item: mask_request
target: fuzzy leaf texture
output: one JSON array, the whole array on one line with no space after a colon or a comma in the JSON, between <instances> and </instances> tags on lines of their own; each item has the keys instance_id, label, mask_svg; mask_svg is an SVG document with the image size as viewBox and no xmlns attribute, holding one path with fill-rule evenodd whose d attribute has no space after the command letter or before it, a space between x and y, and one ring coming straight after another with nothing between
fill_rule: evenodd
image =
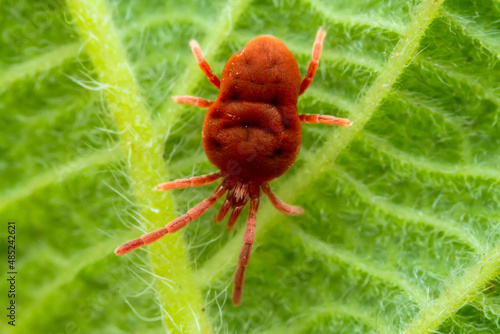
<instances>
[{"instance_id":1,"label":"fuzzy leaf texture","mask_svg":"<svg viewBox=\"0 0 500 334\"><path fill-rule=\"evenodd\" d=\"M4 278L0 281L1 333L484 333L499 333L500 295L498 276L500 261L500 125L498 121L500 101L500 2L496 0L336 0L127 1L123 0L5 1L0 5L0 185L0 209L3 227L0 233L0 249L7 250L7 221L16 221L17 327L8 326L5 314L8 286ZM257 219L256 243L247 273L241 306L231 305L232 279L242 241L244 220L241 216L234 231L227 233L224 224L214 225L211 220L223 201L181 231L121 258L112 251L124 242L166 224L210 195L216 185L159 193L151 190L159 182L217 171L205 157L200 140L204 109L173 104L172 95L193 95L212 100L218 95L199 69L187 42L197 39L214 71L220 75L226 60L256 35L271 34L285 42L297 59L303 76L306 71L315 34L323 24L328 32L315 81L298 102L299 112L349 117L355 124L349 128L303 124L303 144L296 164L281 178L270 184L282 201L305 207L305 215L292 217L278 213L264 197ZM2 251L2 273L7 273L6 251Z\"/></svg>"}]
</instances>

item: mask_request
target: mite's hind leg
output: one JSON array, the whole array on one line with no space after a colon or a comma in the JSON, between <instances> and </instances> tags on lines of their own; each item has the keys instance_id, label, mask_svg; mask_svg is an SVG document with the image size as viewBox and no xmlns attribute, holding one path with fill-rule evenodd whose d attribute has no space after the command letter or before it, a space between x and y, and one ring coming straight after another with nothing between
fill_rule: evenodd
<instances>
[{"instance_id":1,"label":"mite's hind leg","mask_svg":"<svg viewBox=\"0 0 500 334\"><path fill-rule=\"evenodd\" d=\"M211 83L218 88L220 88L220 81L216 74L214 74L210 67L208 63L205 59L201 49L199 45L195 40L191 40L190 43L191 48L192 52L198 63L201 69Z\"/></svg>"},{"instance_id":2,"label":"mite's hind leg","mask_svg":"<svg viewBox=\"0 0 500 334\"><path fill-rule=\"evenodd\" d=\"M271 190L268 183L264 182L261 187L262 187L263 192L267 195L271 202L274 207L279 211L285 214L290 215L299 215L304 213L304 209L302 207L298 206L293 206L285 203L277 198L276 196Z\"/></svg>"},{"instance_id":3,"label":"mite's hind leg","mask_svg":"<svg viewBox=\"0 0 500 334\"><path fill-rule=\"evenodd\" d=\"M348 127L352 125L352 121L348 120L350 119L339 118L332 116L327 115L311 114L299 114L299 118L302 123L321 123L331 125L336 125L346 127Z\"/></svg>"},{"instance_id":4,"label":"mite's hind leg","mask_svg":"<svg viewBox=\"0 0 500 334\"><path fill-rule=\"evenodd\" d=\"M221 177L226 175L221 172L217 172L215 173L199 176L189 178L179 179L160 184L155 187L155 190L159 191L163 191L173 189L180 189L190 187L195 187L209 184L215 181Z\"/></svg>"},{"instance_id":5,"label":"mite's hind leg","mask_svg":"<svg viewBox=\"0 0 500 334\"><path fill-rule=\"evenodd\" d=\"M238 267L236 271L234 279L233 299L233 304L237 305L241 303L242 289L244 282L245 270L248 265L251 253L251 249L254 242L255 237L256 215L260 200L260 192L258 186L251 194L250 207L244 237L244 244L241 250L238 261Z\"/></svg>"},{"instance_id":6,"label":"mite's hind leg","mask_svg":"<svg viewBox=\"0 0 500 334\"><path fill-rule=\"evenodd\" d=\"M318 31L316 37L313 47L312 55L312 59L310 61L308 68L307 73L302 82L300 88L299 95L301 95L309 86L312 82L319 65L319 61L321 54L323 44L326 34L324 27L321 27Z\"/></svg>"},{"instance_id":7,"label":"mite's hind leg","mask_svg":"<svg viewBox=\"0 0 500 334\"><path fill-rule=\"evenodd\" d=\"M214 102L199 97L187 96L173 96L172 98L175 103L182 104L193 105L202 108L208 109L211 105Z\"/></svg>"},{"instance_id":8,"label":"mite's hind leg","mask_svg":"<svg viewBox=\"0 0 500 334\"><path fill-rule=\"evenodd\" d=\"M139 238L130 241L117 248L115 251L115 255L123 255L140 247L154 242L158 240L169 233L173 233L185 226L191 221L196 219L212 207L216 200L223 196L227 189L224 181L215 191L212 195L191 209L184 215L179 217L168 223L165 227L143 235Z\"/></svg>"}]
</instances>

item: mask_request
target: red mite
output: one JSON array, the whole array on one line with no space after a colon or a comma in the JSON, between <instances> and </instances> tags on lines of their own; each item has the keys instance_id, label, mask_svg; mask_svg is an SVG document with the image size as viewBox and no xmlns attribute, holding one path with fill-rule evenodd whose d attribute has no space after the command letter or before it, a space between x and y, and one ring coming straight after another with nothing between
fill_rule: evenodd
<instances>
[{"instance_id":1,"label":"red mite","mask_svg":"<svg viewBox=\"0 0 500 334\"><path fill-rule=\"evenodd\" d=\"M189 96L176 96L172 99L177 103L197 106L208 110L204 120L202 135L204 149L208 158L220 171L215 173L162 183L155 188L159 191L206 185L223 177L222 182L211 196L162 228L130 241L114 250L117 255L122 255L142 246L156 241L169 233L174 233L202 215L220 198L227 192L226 198L219 212L213 217L216 223L221 222L232 207L227 229L231 230L246 203L251 202L242 246L234 279L233 302L237 306L241 300L245 271L248 264L255 235L256 215L260 200L260 188L267 195L275 208L286 215L299 215L305 211L300 207L288 205L277 198L270 189L268 182L281 176L292 166L299 152L302 137L301 123L322 123L332 125L348 126L352 124L349 120L330 116L314 114L298 114L297 107L298 97L309 87L317 70L323 43L326 33L323 27L318 30L306 76L302 81L296 59L283 42L272 36L259 36L250 41L242 51L233 55L223 69L221 82L212 71L196 41L190 41L191 49L201 69L211 83L221 91L215 101Z\"/></svg>"}]
</instances>

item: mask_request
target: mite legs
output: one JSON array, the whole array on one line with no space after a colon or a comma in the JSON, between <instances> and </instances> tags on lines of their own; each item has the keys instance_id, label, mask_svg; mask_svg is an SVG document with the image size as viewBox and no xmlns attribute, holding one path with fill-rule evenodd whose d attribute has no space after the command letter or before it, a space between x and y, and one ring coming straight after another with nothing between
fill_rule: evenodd
<instances>
[{"instance_id":1,"label":"mite legs","mask_svg":"<svg viewBox=\"0 0 500 334\"><path fill-rule=\"evenodd\" d=\"M240 255L238 261L238 267L236 271L234 279L233 302L234 305L238 305L241 301L243 283L244 283L245 270L248 265L252 247L255 237L256 215L258 208L260 200L260 192L257 187L251 194L250 206L244 238L244 244L241 250Z\"/></svg>"},{"instance_id":2,"label":"mite legs","mask_svg":"<svg viewBox=\"0 0 500 334\"><path fill-rule=\"evenodd\" d=\"M271 202L274 207L279 211L285 214L290 215L299 215L304 213L304 209L301 207L297 206L293 206L285 203L278 199L275 195L270 189L269 184L265 181L262 185L262 189L265 194L267 195Z\"/></svg>"},{"instance_id":3,"label":"mite legs","mask_svg":"<svg viewBox=\"0 0 500 334\"><path fill-rule=\"evenodd\" d=\"M302 123L321 123L331 125L337 125L345 127L348 127L352 125L352 123L350 120L342 118L338 118L333 116L326 115L312 114L299 114L299 118Z\"/></svg>"},{"instance_id":4,"label":"mite legs","mask_svg":"<svg viewBox=\"0 0 500 334\"><path fill-rule=\"evenodd\" d=\"M212 195L191 209L184 215L179 217L168 223L165 227L143 235L139 238L130 241L118 247L115 251L115 255L123 255L140 247L154 242L158 240L169 233L173 233L185 226L191 221L196 219L212 207L216 200L223 196L227 189L224 181L215 191Z\"/></svg>"},{"instance_id":5,"label":"mite legs","mask_svg":"<svg viewBox=\"0 0 500 334\"><path fill-rule=\"evenodd\" d=\"M299 95L303 94L304 92L309 86L312 82L319 65L319 61L322 49L324 39L326 35L326 32L323 26L318 31L316 37L313 47L312 58L309 64L307 73L302 82L300 88Z\"/></svg>"},{"instance_id":6,"label":"mite legs","mask_svg":"<svg viewBox=\"0 0 500 334\"><path fill-rule=\"evenodd\" d=\"M199 97L187 96L173 96L172 98L175 103L182 104L193 105L202 108L208 109L211 105L214 102Z\"/></svg>"},{"instance_id":7,"label":"mite legs","mask_svg":"<svg viewBox=\"0 0 500 334\"><path fill-rule=\"evenodd\" d=\"M230 200L226 198L226 199L221 207L220 212L219 210L218 214L214 215L214 222L217 223L221 222L224 218L228 212L231 206L231 204Z\"/></svg>"},{"instance_id":8,"label":"mite legs","mask_svg":"<svg viewBox=\"0 0 500 334\"><path fill-rule=\"evenodd\" d=\"M234 207L229 218L227 225L227 230L230 231L232 230L240 214L246 203L244 203L240 205Z\"/></svg>"},{"instance_id":9,"label":"mite legs","mask_svg":"<svg viewBox=\"0 0 500 334\"><path fill-rule=\"evenodd\" d=\"M246 202L243 202L245 203L235 206L234 206L229 218L227 225L227 230L230 231L232 230L243 208L246 204ZM221 222L227 214L232 205L230 200L226 199L217 215L214 215L214 222L217 223Z\"/></svg>"},{"instance_id":10,"label":"mite legs","mask_svg":"<svg viewBox=\"0 0 500 334\"><path fill-rule=\"evenodd\" d=\"M199 176L189 178L179 179L160 184L155 187L155 190L159 191L163 191L173 189L180 189L190 187L195 187L209 184L224 176L222 172L217 172L215 173Z\"/></svg>"},{"instance_id":11,"label":"mite legs","mask_svg":"<svg viewBox=\"0 0 500 334\"><path fill-rule=\"evenodd\" d=\"M307 73L302 82L300 88L299 95L303 94L305 90L309 87L312 82L319 65L319 61L321 54L323 44L326 34L324 27L321 27L318 31L316 37L313 47L312 58L309 64ZM326 115L310 114L300 114L299 117L301 122L306 123L320 123L332 125L337 125L347 127L352 125L352 122L350 120ZM279 210L286 213L280 209L273 203L273 205Z\"/></svg>"},{"instance_id":12,"label":"mite legs","mask_svg":"<svg viewBox=\"0 0 500 334\"><path fill-rule=\"evenodd\" d=\"M191 48L192 52L198 63L201 69L211 83L218 88L220 88L220 81L216 74L214 74L210 67L208 63L205 59L201 49L199 45L195 40L191 40L190 43Z\"/></svg>"},{"instance_id":13,"label":"mite legs","mask_svg":"<svg viewBox=\"0 0 500 334\"><path fill-rule=\"evenodd\" d=\"M218 88L220 88L220 81L216 74L214 74L205 58L199 45L195 40L191 40L190 44L192 52L204 74L205 74L210 82ZM210 107L213 102L199 97L187 96L173 96L172 98L176 103L181 104L193 105L202 108L206 109Z\"/></svg>"}]
</instances>

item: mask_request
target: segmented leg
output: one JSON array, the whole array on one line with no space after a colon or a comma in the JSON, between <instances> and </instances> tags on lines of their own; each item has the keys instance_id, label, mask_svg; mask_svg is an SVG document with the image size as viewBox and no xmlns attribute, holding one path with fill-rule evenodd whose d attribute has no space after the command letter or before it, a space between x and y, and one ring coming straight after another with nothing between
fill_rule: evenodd
<instances>
[{"instance_id":1,"label":"segmented leg","mask_svg":"<svg viewBox=\"0 0 500 334\"><path fill-rule=\"evenodd\" d=\"M268 197L270 200L273 206L279 211L285 214L290 215L300 215L304 213L304 209L302 207L298 206L293 206L285 203L276 197L276 196L271 190L268 183L264 182L261 186L263 191Z\"/></svg>"},{"instance_id":2,"label":"segmented leg","mask_svg":"<svg viewBox=\"0 0 500 334\"><path fill-rule=\"evenodd\" d=\"M130 241L118 247L115 251L115 255L123 255L140 247L154 242L158 240L169 233L173 233L185 226L191 221L196 219L212 207L216 200L223 196L226 191L226 184L222 183L215 191L212 195L191 209L184 215L179 217L168 223L165 227L143 235L139 238Z\"/></svg>"},{"instance_id":3,"label":"segmented leg","mask_svg":"<svg viewBox=\"0 0 500 334\"><path fill-rule=\"evenodd\" d=\"M224 176L222 172L217 172L215 173L199 176L189 178L179 179L160 184L155 187L155 190L160 191L164 191L174 189L180 189L190 187L195 187L209 184L215 181L221 177Z\"/></svg>"},{"instance_id":4,"label":"segmented leg","mask_svg":"<svg viewBox=\"0 0 500 334\"><path fill-rule=\"evenodd\" d=\"M206 109L210 107L213 102L199 97L187 96L173 96L172 98L175 103L182 104L193 105L201 108L205 108Z\"/></svg>"},{"instance_id":5,"label":"segmented leg","mask_svg":"<svg viewBox=\"0 0 500 334\"><path fill-rule=\"evenodd\" d=\"M226 199L221 207L220 212L219 210L218 214L214 215L214 222L217 223L221 222L224 218L228 212L231 206L231 204L230 200L226 198Z\"/></svg>"},{"instance_id":6,"label":"segmented leg","mask_svg":"<svg viewBox=\"0 0 500 334\"><path fill-rule=\"evenodd\" d=\"M349 119L339 118L332 116L327 115L311 114L299 114L299 118L302 123L321 123L331 125L337 125L339 126L348 127L352 125L352 123Z\"/></svg>"},{"instance_id":7,"label":"segmented leg","mask_svg":"<svg viewBox=\"0 0 500 334\"><path fill-rule=\"evenodd\" d=\"M234 279L233 300L233 305L238 305L241 301L242 289L244 282L245 270L248 265L251 253L252 243L253 245L255 237L256 215L260 200L260 192L257 187L257 191L253 194L250 203L250 208L247 220L246 228L244 236L244 244L241 250L240 255L238 261L238 267L236 271Z\"/></svg>"},{"instance_id":8,"label":"segmented leg","mask_svg":"<svg viewBox=\"0 0 500 334\"><path fill-rule=\"evenodd\" d=\"M302 82L300 88L299 95L301 95L309 86L312 82L319 65L319 61L322 49L324 39L326 35L326 32L323 26L318 30L315 41L313 46L312 57L309 64L307 73Z\"/></svg>"},{"instance_id":9,"label":"segmented leg","mask_svg":"<svg viewBox=\"0 0 500 334\"><path fill-rule=\"evenodd\" d=\"M241 205L235 206L232 211L227 224L227 230L230 231L232 230L242 210L246 203L246 202Z\"/></svg>"},{"instance_id":10,"label":"segmented leg","mask_svg":"<svg viewBox=\"0 0 500 334\"><path fill-rule=\"evenodd\" d=\"M210 67L208 63L205 59L201 49L199 45L195 40L191 40L190 43L191 48L192 52L198 63L201 69L211 83L218 88L220 88L220 81L216 74L214 74Z\"/></svg>"}]
</instances>

